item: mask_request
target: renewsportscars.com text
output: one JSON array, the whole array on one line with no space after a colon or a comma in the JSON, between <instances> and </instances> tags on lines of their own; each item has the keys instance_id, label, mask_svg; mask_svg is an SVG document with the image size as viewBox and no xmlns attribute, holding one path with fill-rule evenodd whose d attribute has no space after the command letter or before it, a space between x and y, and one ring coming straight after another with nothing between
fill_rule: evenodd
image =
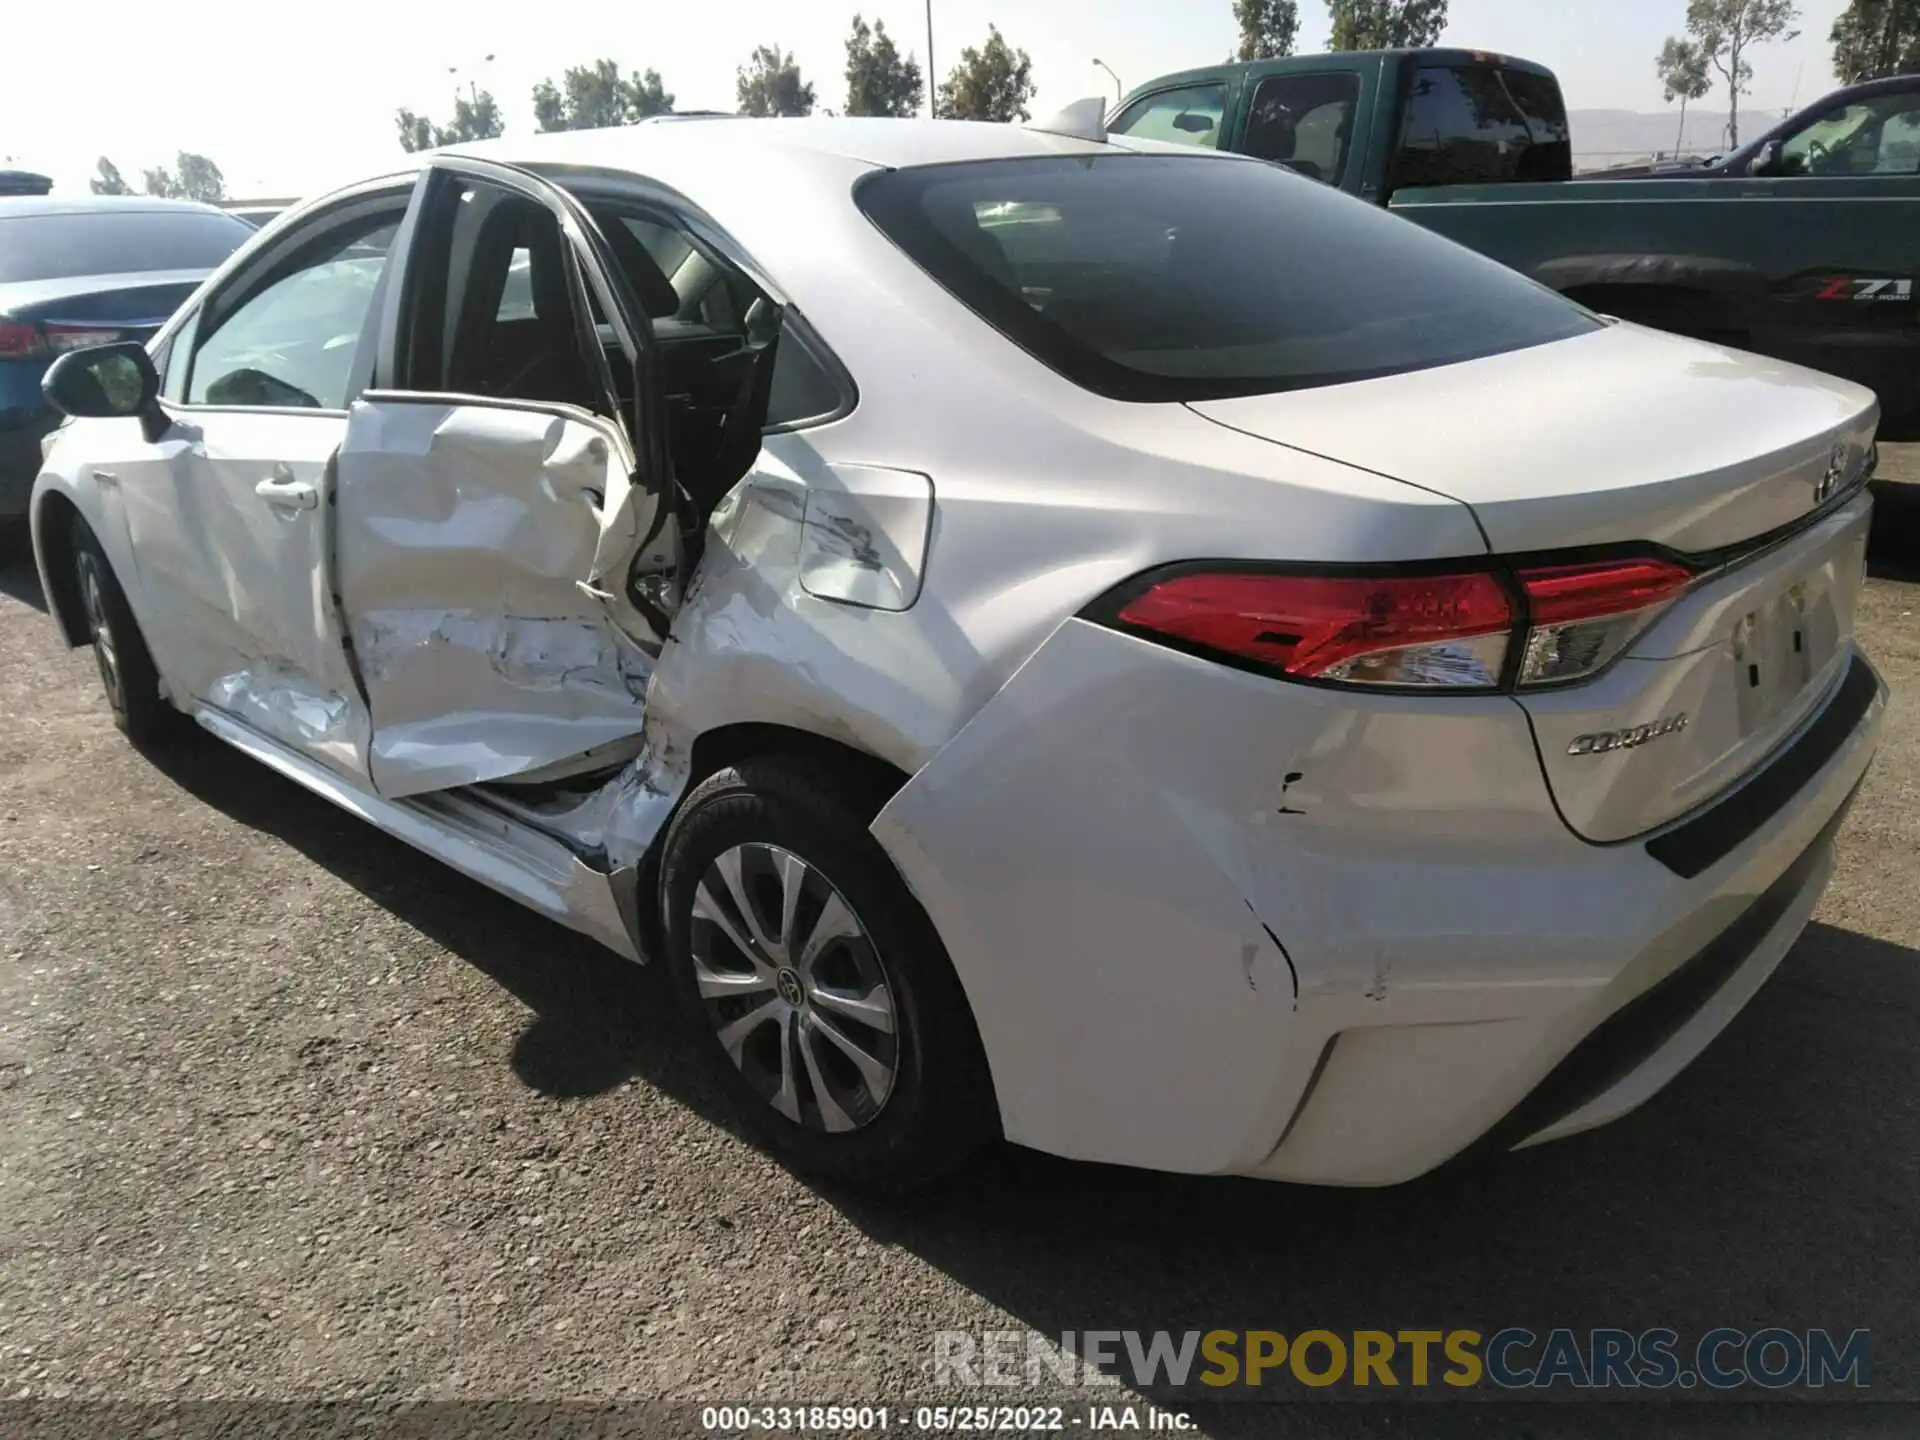
<instances>
[{"instance_id":1,"label":"renewsportscars.com text","mask_svg":"<svg viewBox=\"0 0 1920 1440\"><path fill-rule=\"evenodd\" d=\"M1721 1390L1752 1386L1776 1390L1871 1385L1871 1332L1769 1327L1752 1330L1718 1327L1689 1340L1668 1327L1644 1330L1506 1327L1490 1333L1472 1329L1333 1330L1081 1331L1050 1337L1027 1331L939 1332L934 1337L934 1378L937 1385L1014 1387L1135 1385L1230 1398L1244 1393L1269 1398L1288 1387L1420 1388Z\"/></svg>"}]
</instances>

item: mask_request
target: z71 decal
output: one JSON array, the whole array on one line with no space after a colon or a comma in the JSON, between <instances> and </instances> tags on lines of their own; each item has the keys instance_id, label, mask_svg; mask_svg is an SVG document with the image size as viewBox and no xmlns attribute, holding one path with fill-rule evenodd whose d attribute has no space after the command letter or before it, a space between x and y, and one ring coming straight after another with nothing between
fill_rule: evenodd
<instances>
[{"instance_id":1,"label":"z71 decal","mask_svg":"<svg viewBox=\"0 0 1920 1440\"><path fill-rule=\"evenodd\" d=\"M1812 298L1823 301L1880 302L1911 302L1914 297L1914 280L1906 278L1863 278L1836 276L1829 279Z\"/></svg>"}]
</instances>

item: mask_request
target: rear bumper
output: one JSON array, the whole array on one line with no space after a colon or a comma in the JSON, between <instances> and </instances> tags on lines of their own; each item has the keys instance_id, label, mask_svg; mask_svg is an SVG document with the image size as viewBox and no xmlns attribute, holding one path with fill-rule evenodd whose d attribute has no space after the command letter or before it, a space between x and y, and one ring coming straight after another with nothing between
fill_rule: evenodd
<instances>
[{"instance_id":1,"label":"rear bumper","mask_svg":"<svg viewBox=\"0 0 1920 1440\"><path fill-rule=\"evenodd\" d=\"M1870 762L1885 711L1884 691L1862 659L1868 702L1797 787L1697 874L1681 876L1636 841L1594 846L1571 834L1551 806L1520 708L1509 700L1354 697L1245 676L1076 621L1064 626L971 724L893 799L873 828L939 927L976 1014L1009 1139L1068 1156L1181 1171L1245 1174L1316 1183L1376 1186L1415 1177L1496 1132L1505 1145L1557 1137L1624 1114L1678 1074L1759 987L1803 928L1830 871L1831 834ZM1837 689L1794 744L1840 701Z\"/></svg>"}]
</instances>

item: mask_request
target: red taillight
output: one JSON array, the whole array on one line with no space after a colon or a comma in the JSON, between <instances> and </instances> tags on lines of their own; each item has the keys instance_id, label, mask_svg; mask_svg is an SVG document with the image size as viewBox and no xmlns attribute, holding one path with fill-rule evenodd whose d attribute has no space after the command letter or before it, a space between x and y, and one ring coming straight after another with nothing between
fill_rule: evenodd
<instances>
[{"instance_id":1,"label":"red taillight","mask_svg":"<svg viewBox=\"0 0 1920 1440\"><path fill-rule=\"evenodd\" d=\"M37 325L25 322L0 321L0 359L18 359L43 355L47 353L45 338Z\"/></svg>"},{"instance_id":2,"label":"red taillight","mask_svg":"<svg viewBox=\"0 0 1920 1440\"><path fill-rule=\"evenodd\" d=\"M1610 663L1693 579L1689 570L1660 559L1635 559L1522 569L1517 576L1528 597L1530 627L1517 680L1521 686L1537 686L1584 678Z\"/></svg>"},{"instance_id":3,"label":"red taillight","mask_svg":"<svg viewBox=\"0 0 1920 1440\"><path fill-rule=\"evenodd\" d=\"M1520 570L1519 578L1528 595L1530 615L1536 625L1557 624L1641 610L1668 601L1691 582L1691 573L1679 565L1656 559L1625 560Z\"/></svg>"},{"instance_id":4,"label":"red taillight","mask_svg":"<svg viewBox=\"0 0 1920 1440\"><path fill-rule=\"evenodd\" d=\"M1515 616L1504 586L1490 573L1379 577L1200 572L1160 580L1126 603L1115 617L1120 624L1290 676L1363 685L1490 688L1499 684Z\"/></svg>"},{"instance_id":5,"label":"red taillight","mask_svg":"<svg viewBox=\"0 0 1920 1440\"><path fill-rule=\"evenodd\" d=\"M1291 678L1364 686L1469 689L1551 685L1587 677L1612 661L1694 578L1682 565L1654 557L1508 570L1493 569L1426 575L1307 574L1230 569L1178 572L1134 590L1117 611L1102 603L1089 613L1132 631ZM1509 676L1509 654L1516 652L1519 660Z\"/></svg>"}]
</instances>

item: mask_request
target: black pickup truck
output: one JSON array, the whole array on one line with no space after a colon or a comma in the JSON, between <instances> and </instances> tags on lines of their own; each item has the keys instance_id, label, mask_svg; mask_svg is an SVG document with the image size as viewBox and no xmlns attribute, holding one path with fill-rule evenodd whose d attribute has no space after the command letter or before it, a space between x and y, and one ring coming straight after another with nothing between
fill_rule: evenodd
<instances>
[{"instance_id":1,"label":"black pickup truck","mask_svg":"<svg viewBox=\"0 0 1920 1440\"><path fill-rule=\"evenodd\" d=\"M1889 420L1905 425L1920 417L1920 187L1906 123L1842 124L1817 156L1810 137L1801 164L1762 175L1573 179L1570 131L1559 83L1544 66L1486 52L1433 49L1329 54L1216 66L1167 75L1139 88L1110 115L1108 131L1238 151L1289 166L1487 254L1604 313L1809 365L1875 387Z\"/></svg>"}]
</instances>

